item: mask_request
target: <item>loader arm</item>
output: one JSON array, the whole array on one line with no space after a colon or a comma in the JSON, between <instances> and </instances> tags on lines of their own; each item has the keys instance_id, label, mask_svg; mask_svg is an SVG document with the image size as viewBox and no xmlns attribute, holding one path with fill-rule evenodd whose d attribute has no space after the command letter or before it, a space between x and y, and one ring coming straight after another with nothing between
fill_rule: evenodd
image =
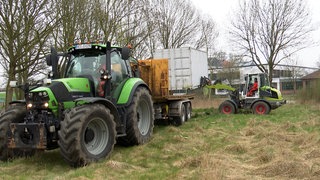
<instances>
[{"instance_id":1,"label":"loader arm","mask_svg":"<svg viewBox=\"0 0 320 180\"><path fill-rule=\"evenodd\" d=\"M219 83L218 84L210 85L206 85L207 88L216 89L220 90L224 90L235 91L236 89L228 85Z\"/></svg>"}]
</instances>

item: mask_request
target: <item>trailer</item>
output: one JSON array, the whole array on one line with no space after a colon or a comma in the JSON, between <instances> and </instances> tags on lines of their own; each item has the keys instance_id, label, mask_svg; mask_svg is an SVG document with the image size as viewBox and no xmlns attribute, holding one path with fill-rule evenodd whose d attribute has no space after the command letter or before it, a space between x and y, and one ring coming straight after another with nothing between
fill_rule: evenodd
<instances>
[{"instance_id":1,"label":"trailer","mask_svg":"<svg viewBox=\"0 0 320 180\"><path fill-rule=\"evenodd\" d=\"M203 76L208 76L208 66L207 53L203 51L198 50L188 47L183 48L167 49L161 49L155 50L154 59L164 59L162 58L168 59L168 67L170 86L169 84L169 89L173 91L178 91L186 89L194 89L199 87L200 83L200 78Z\"/></svg>"},{"instance_id":2,"label":"trailer","mask_svg":"<svg viewBox=\"0 0 320 180\"><path fill-rule=\"evenodd\" d=\"M153 103L155 114L155 120L167 120L173 123L178 126L183 124L186 121L191 118L191 114L192 108L191 100L195 96L193 94L189 94L187 89L180 89L180 91L170 89L169 66L169 59L149 59L147 60L139 60L139 68L140 78L144 80L147 84L151 91Z\"/></svg>"}]
</instances>

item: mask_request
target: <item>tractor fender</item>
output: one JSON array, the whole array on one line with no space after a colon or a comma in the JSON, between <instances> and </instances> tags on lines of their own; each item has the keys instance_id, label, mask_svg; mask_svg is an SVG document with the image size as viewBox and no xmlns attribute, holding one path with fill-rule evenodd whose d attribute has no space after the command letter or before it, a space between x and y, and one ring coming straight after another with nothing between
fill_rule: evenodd
<instances>
[{"instance_id":1,"label":"tractor fender","mask_svg":"<svg viewBox=\"0 0 320 180\"><path fill-rule=\"evenodd\" d=\"M230 99L228 99L224 101L227 101L233 104L235 108L235 112L237 113L239 108L238 109L238 104L234 101Z\"/></svg>"},{"instance_id":2,"label":"tractor fender","mask_svg":"<svg viewBox=\"0 0 320 180\"><path fill-rule=\"evenodd\" d=\"M262 99L257 99L253 101L250 106L250 109L252 109L253 105L257 102L265 102L271 109L271 105L269 101Z\"/></svg>"},{"instance_id":3,"label":"tractor fender","mask_svg":"<svg viewBox=\"0 0 320 180\"><path fill-rule=\"evenodd\" d=\"M151 92L148 86L142 79L138 78L129 78L125 83L120 93L117 103L119 105L124 105L126 106L130 104L134 95L135 92L138 87L145 87L150 93L151 95Z\"/></svg>"},{"instance_id":4,"label":"tractor fender","mask_svg":"<svg viewBox=\"0 0 320 180\"><path fill-rule=\"evenodd\" d=\"M80 104L89 104L98 103L103 105L110 110L111 114L113 115L115 120L119 121L120 117L117 109L115 105L110 100L100 97L85 97L83 98L79 98L75 100L75 102L76 104L80 102L82 103Z\"/></svg>"}]
</instances>

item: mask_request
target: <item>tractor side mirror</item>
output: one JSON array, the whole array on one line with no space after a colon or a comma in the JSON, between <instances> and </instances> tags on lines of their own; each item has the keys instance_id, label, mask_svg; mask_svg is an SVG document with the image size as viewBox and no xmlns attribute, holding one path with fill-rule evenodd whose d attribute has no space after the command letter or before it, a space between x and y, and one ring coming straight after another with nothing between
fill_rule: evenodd
<instances>
[{"instance_id":1,"label":"tractor side mirror","mask_svg":"<svg viewBox=\"0 0 320 180\"><path fill-rule=\"evenodd\" d=\"M48 66L52 66L52 63L51 54L47 55L46 56L46 62Z\"/></svg>"},{"instance_id":2,"label":"tractor side mirror","mask_svg":"<svg viewBox=\"0 0 320 180\"><path fill-rule=\"evenodd\" d=\"M128 60L130 56L130 49L127 47L123 47L121 51L123 61L124 60Z\"/></svg>"},{"instance_id":3,"label":"tractor side mirror","mask_svg":"<svg viewBox=\"0 0 320 180\"><path fill-rule=\"evenodd\" d=\"M58 73L58 61L59 59L58 54L55 48L53 47L51 47L51 54L47 55L46 58L46 62L48 66L52 66L53 78L54 79L59 78Z\"/></svg>"}]
</instances>

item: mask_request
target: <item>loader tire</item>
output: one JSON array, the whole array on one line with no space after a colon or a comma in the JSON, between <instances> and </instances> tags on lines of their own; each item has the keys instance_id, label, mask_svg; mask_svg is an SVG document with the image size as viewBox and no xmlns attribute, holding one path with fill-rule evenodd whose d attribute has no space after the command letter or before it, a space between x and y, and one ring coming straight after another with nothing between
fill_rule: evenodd
<instances>
[{"instance_id":1,"label":"loader tire","mask_svg":"<svg viewBox=\"0 0 320 180\"><path fill-rule=\"evenodd\" d=\"M259 102L254 103L252 107L252 110L254 114L265 115L263 114L268 114L270 113L270 109L269 105L265 102L261 101L257 101Z\"/></svg>"},{"instance_id":2,"label":"loader tire","mask_svg":"<svg viewBox=\"0 0 320 180\"><path fill-rule=\"evenodd\" d=\"M153 132L154 124L154 112L153 103L149 92L146 88L140 87L136 89L132 101L128 107L126 127L126 136L122 137L118 139L119 144L126 146L130 146L144 144L150 140Z\"/></svg>"},{"instance_id":3,"label":"loader tire","mask_svg":"<svg viewBox=\"0 0 320 180\"><path fill-rule=\"evenodd\" d=\"M114 147L116 135L116 131L115 126L114 117L106 107L100 104L91 104L89 105L84 105L73 108L73 109L65 114L65 118L61 123L61 128L59 132L59 139L58 143L60 148L60 152L64 159L68 163L73 167L81 167L100 160L104 158L109 157Z\"/></svg>"},{"instance_id":4,"label":"loader tire","mask_svg":"<svg viewBox=\"0 0 320 180\"><path fill-rule=\"evenodd\" d=\"M32 149L20 150L22 149L9 149L8 146L8 135L9 127L10 123L20 123L24 121L24 118L26 114L26 110L24 104L13 104L9 106L7 110L2 113L0 119L0 160L5 161L18 157L23 157L32 156L34 155L36 151Z\"/></svg>"},{"instance_id":5,"label":"loader tire","mask_svg":"<svg viewBox=\"0 0 320 180\"><path fill-rule=\"evenodd\" d=\"M220 113L225 114L235 114L236 112L236 107L229 101L224 101L224 102L220 104L219 109Z\"/></svg>"}]
</instances>

